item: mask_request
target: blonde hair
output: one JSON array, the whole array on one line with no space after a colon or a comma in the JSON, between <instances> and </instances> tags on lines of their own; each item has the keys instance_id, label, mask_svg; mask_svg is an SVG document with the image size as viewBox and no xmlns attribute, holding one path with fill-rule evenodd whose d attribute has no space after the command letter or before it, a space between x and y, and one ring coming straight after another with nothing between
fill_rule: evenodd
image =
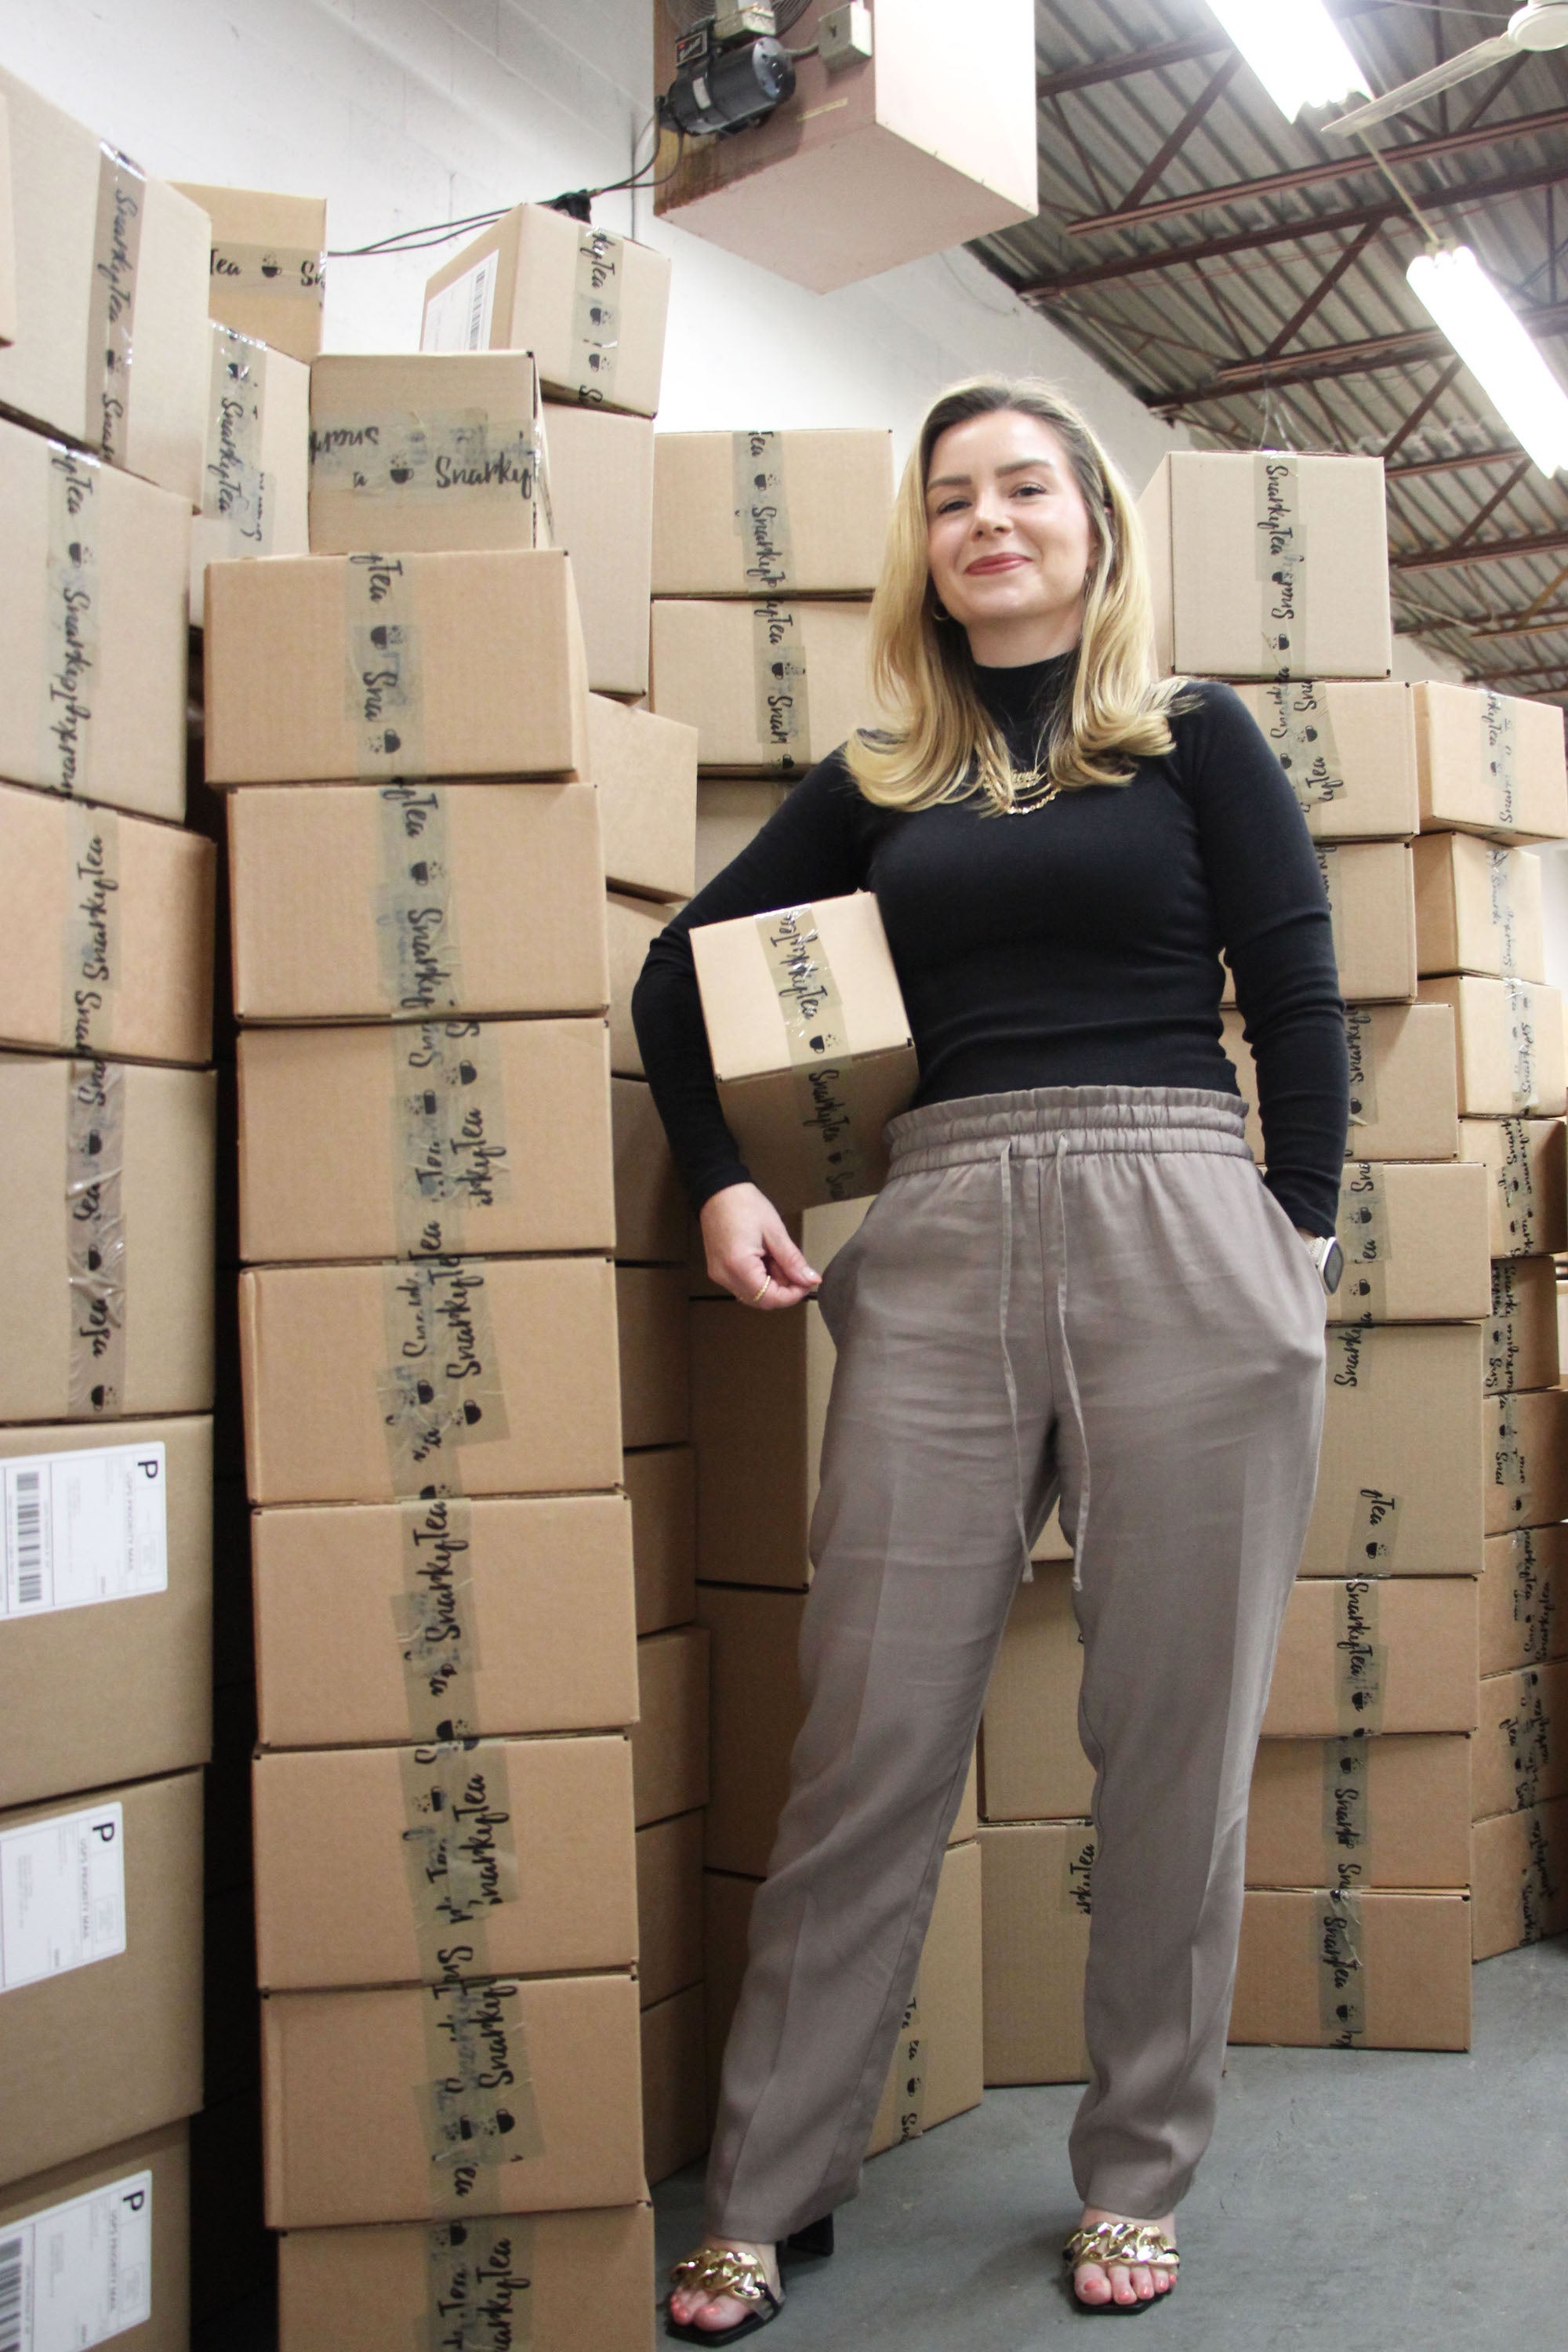
<instances>
[{"instance_id":1,"label":"blonde hair","mask_svg":"<svg viewBox=\"0 0 1568 2352\"><path fill-rule=\"evenodd\" d=\"M1151 595L1140 521L1127 487L1077 407L1042 380L982 376L952 385L928 410L897 494L882 573L871 606L871 676L876 697L892 720L887 730L859 730L847 746L847 763L862 793L873 803L908 812L980 793L1000 810L1012 804L1011 762L1001 731L980 700L966 633L939 607L927 557L926 483L936 442L952 426L985 414L1015 412L1041 420L1060 437L1089 516L1094 545L1085 584L1083 625L1068 694L1060 695L1047 727L1041 765L1059 788L1126 783L1136 760L1171 749L1169 717L1184 682L1155 676Z\"/></svg>"}]
</instances>

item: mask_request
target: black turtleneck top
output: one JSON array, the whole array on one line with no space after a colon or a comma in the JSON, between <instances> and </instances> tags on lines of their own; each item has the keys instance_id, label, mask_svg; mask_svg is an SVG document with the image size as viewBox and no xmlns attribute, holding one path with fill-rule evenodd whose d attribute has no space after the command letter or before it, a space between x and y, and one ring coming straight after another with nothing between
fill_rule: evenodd
<instances>
[{"instance_id":1,"label":"black turtleneck top","mask_svg":"<svg viewBox=\"0 0 1568 2352\"><path fill-rule=\"evenodd\" d=\"M1346 1035L1323 882L1294 792L1255 721L1228 686L1194 683L1172 718L1172 751L1139 761L1129 784L1071 789L1025 814L1000 815L980 796L906 814L879 807L861 795L838 751L806 773L750 845L688 904L650 946L632 1005L646 1072L693 1205L748 1176L720 1108L688 935L694 927L869 888L877 896L919 1056L918 1105L1042 1087L1117 1085L1239 1090L1220 1041L1221 950L1226 954L1256 1064L1268 1185L1295 1223L1319 1235L1334 1231L1348 1116ZM1043 720L1076 656L973 674L1019 769L1034 763Z\"/></svg>"}]
</instances>

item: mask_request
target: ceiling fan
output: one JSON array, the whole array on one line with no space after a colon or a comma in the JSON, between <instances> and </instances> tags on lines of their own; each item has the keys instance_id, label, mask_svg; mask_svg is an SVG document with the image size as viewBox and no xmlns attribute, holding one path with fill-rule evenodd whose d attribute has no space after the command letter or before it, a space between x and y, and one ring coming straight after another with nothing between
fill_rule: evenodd
<instances>
[{"instance_id":1,"label":"ceiling fan","mask_svg":"<svg viewBox=\"0 0 1568 2352\"><path fill-rule=\"evenodd\" d=\"M1543 52L1568 46L1568 0L1530 0L1510 17L1505 32L1458 54L1372 102L1321 126L1330 133L1350 133L1368 128L1495 66L1502 65L1524 52Z\"/></svg>"}]
</instances>

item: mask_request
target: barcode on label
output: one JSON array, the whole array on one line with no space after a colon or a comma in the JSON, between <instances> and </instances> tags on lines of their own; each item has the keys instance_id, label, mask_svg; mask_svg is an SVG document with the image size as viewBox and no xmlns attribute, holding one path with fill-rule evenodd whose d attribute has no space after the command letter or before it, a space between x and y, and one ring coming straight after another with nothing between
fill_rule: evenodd
<instances>
[{"instance_id":1,"label":"barcode on label","mask_svg":"<svg viewBox=\"0 0 1568 2352\"><path fill-rule=\"evenodd\" d=\"M18 1603L22 1607L37 1606L43 1597L43 1574L41 1472L31 1470L18 1474L14 1486L13 1539ZM0 2352L5 2352L4 2339L0 2337Z\"/></svg>"},{"instance_id":2,"label":"barcode on label","mask_svg":"<svg viewBox=\"0 0 1568 2352\"><path fill-rule=\"evenodd\" d=\"M20 2236L0 2241L0 2352L22 2352L22 2299L24 2274L24 2241Z\"/></svg>"}]
</instances>

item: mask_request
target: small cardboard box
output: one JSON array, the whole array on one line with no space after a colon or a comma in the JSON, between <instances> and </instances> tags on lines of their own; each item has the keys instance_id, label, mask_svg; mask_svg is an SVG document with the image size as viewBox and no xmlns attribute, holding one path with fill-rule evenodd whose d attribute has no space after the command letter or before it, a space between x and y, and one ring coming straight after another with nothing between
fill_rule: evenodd
<instances>
[{"instance_id":1,"label":"small cardboard box","mask_svg":"<svg viewBox=\"0 0 1568 2352\"><path fill-rule=\"evenodd\" d=\"M1310 1887L1338 1885L1351 1889L1465 1887L1468 1885L1470 1842L1470 1740L1464 1735L1438 1733L1318 1739L1264 1739L1259 1746L1252 1781L1247 1830L1246 1878L1248 1886Z\"/></svg>"},{"instance_id":2,"label":"small cardboard box","mask_svg":"<svg viewBox=\"0 0 1568 2352\"><path fill-rule=\"evenodd\" d=\"M0 1422L100 1421L120 1416L207 1412L213 1403L214 1285L213 1172L216 1096L211 1073L0 1054L0 1212L9 1244L0 1257Z\"/></svg>"},{"instance_id":3,"label":"small cardboard box","mask_svg":"<svg viewBox=\"0 0 1568 2352\"><path fill-rule=\"evenodd\" d=\"M1082 1670L1082 1647L1072 1600L1070 1565L1052 1563L1037 1566L1032 1582L1020 1585L1014 1597L986 1697L980 1740L981 1775L980 1811L983 1822L1079 1821L1089 1815L1095 1773L1079 1741L1078 1708Z\"/></svg>"},{"instance_id":4,"label":"small cardboard box","mask_svg":"<svg viewBox=\"0 0 1568 2352\"><path fill-rule=\"evenodd\" d=\"M0 422L0 531L7 554L0 596L0 657L7 685L0 705L0 775L69 797L87 799L179 822L184 815L185 592L192 524L186 500L12 423Z\"/></svg>"},{"instance_id":5,"label":"small cardboard box","mask_svg":"<svg viewBox=\"0 0 1568 2352\"><path fill-rule=\"evenodd\" d=\"M590 686L599 692L639 697L647 694L649 673L649 604L654 483L654 436L651 421L591 408L551 404L544 412L548 445L547 486L553 543L571 554L582 616Z\"/></svg>"},{"instance_id":6,"label":"small cardboard box","mask_svg":"<svg viewBox=\"0 0 1568 2352\"><path fill-rule=\"evenodd\" d=\"M653 594L660 597L798 594L869 594L879 583L893 498L892 443L889 430L854 429L664 433L655 442L653 532Z\"/></svg>"},{"instance_id":7,"label":"small cardboard box","mask_svg":"<svg viewBox=\"0 0 1568 2352\"><path fill-rule=\"evenodd\" d=\"M16 341L0 351L0 406L36 426L62 436L179 496L188 510L199 506L207 377L207 222L198 206L1 68L0 94L8 110L16 285Z\"/></svg>"},{"instance_id":8,"label":"small cardboard box","mask_svg":"<svg viewBox=\"0 0 1568 2352\"><path fill-rule=\"evenodd\" d=\"M655 2185L698 2159L708 2145L709 2133L703 2111L703 2058L706 2031L704 1985L697 1982L642 2011L640 2021L644 2159L647 2180Z\"/></svg>"},{"instance_id":9,"label":"small cardboard box","mask_svg":"<svg viewBox=\"0 0 1568 2352\"><path fill-rule=\"evenodd\" d=\"M1472 1810L1475 1820L1520 1811L1568 1795L1568 1660L1559 1660L1480 1679L1479 1689L1479 1728L1472 1748Z\"/></svg>"},{"instance_id":10,"label":"small cardboard box","mask_svg":"<svg viewBox=\"0 0 1568 2352\"><path fill-rule=\"evenodd\" d=\"M1556 989L1527 982L1468 976L1423 978L1417 985L1421 1003L1448 1004L1455 1015L1459 1111L1464 1116L1562 1115L1565 1105L1564 1034L1562 996Z\"/></svg>"},{"instance_id":11,"label":"small cardboard box","mask_svg":"<svg viewBox=\"0 0 1568 2352\"><path fill-rule=\"evenodd\" d=\"M395 784L317 791L281 789L239 793L227 803L235 1009L241 1021L303 1021L527 1013L602 1013L608 1001L596 796L588 785L491 785L481 788Z\"/></svg>"},{"instance_id":12,"label":"small cardboard box","mask_svg":"<svg viewBox=\"0 0 1568 2352\"><path fill-rule=\"evenodd\" d=\"M1335 1739L1347 1733L1470 1732L1475 1728L1479 1649L1478 1580L1472 1577L1381 1577L1344 1579L1301 1578L1293 1585L1285 1614L1263 1729L1264 1739Z\"/></svg>"},{"instance_id":13,"label":"small cardboard box","mask_svg":"<svg viewBox=\"0 0 1568 2352\"><path fill-rule=\"evenodd\" d=\"M1472 1832L1471 1873L1472 1955L1477 1961L1563 1932L1568 1927L1568 1799L1558 1799L1515 1814L1493 1817L1475 1823Z\"/></svg>"},{"instance_id":14,"label":"small cardboard box","mask_svg":"<svg viewBox=\"0 0 1568 2352\"><path fill-rule=\"evenodd\" d=\"M908 1021L875 896L860 893L693 929L690 939L721 1107L755 1181L786 1215L820 1203L847 1202L878 1191L887 1172L883 1128L913 1095L919 1074Z\"/></svg>"},{"instance_id":15,"label":"small cardboard box","mask_svg":"<svg viewBox=\"0 0 1568 2352\"><path fill-rule=\"evenodd\" d=\"M421 346L426 352L524 349L534 352L544 388L555 397L652 418L658 409L671 264L665 254L539 205L521 205L485 228L431 276L426 286Z\"/></svg>"},{"instance_id":16,"label":"small cardboard box","mask_svg":"<svg viewBox=\"0 0 1568 2352\"><path fill-rule=\"evenodd\" d=\"M636 1832L639 1997L644 2010L700 1980L703 1974L702 1906L703 1897L703 1815L700 1809L645 1826Z\"/></svg>"},{"instance_id":17,"label":"small cardboard box","mask_svg":"<svg viewBox=\"0 0 1568 2352\"><path fill-rule=\"evenodd\" d=\"M273 1993L261 2003L267 2218L272 2229L312 2228L379 2220L410 2221L626 2204L643 2197L636 1980L620 1972L396 1989Z\"/></svg>"},{"instance_id":18,"label":"small cardboard box","mask_svg":"<svg viewBox=\"0 0 1568 2352\"><path fill-rule=\"evenodd\" d=\"M489 1973L564 1974L636 1963L637 1926L629 1741L617 1735L465 1740L454 1744L262 1753L253 1771L258 1979L263 1990L449 1980ZM325 1853L337 1857L330 1874L320 1868Z\"/></svg>"},{"instance_id":19,"label":"small cardboard box","mask_svg":"<svg viewBox=\"0 0 1568 2352\"><path fill-rule=\"evenodd\" d=\"M1246 679L1388 677L1392 656L1384 478L1381 458L1265 450L1243 453L1171 451L1162 460L1138 504L1149 552L1159 667L1168 673Z\"/></svg>"},{"instance_id":20,"label":"small cardboard box","mask_svg":"<svg viewBox=\"0 0 1568 2352\"><path fill-rule=\"evenodd\" d=\"M629 1448L684 1444L690 1435L687 1283L683 1268L620 1265L616 1271L623 1444Z\"/></svg>"},{"instance_id":21,"label":"small cardboard box","mask_svg":"<svg viewBox=\"0 0 1568 2352\"><path fill-rule=\"evenodd\" d=\"M240 1250L245 1260L294 1262L466 1254L605 1252L615 1241L605 1024L598 1019L431 1023L246 1030L238 1037Z\"/></svg>"},{"instance_id":22,"label":"small cardboard box","mask_svg":"<svg viewBox=\"0 0 1568 2352\"><path fill-rule=\"evenodd\" d=\"M1541 861L1532 852L1459 833L1426 833L1414 842L1418 971L1422 976L1462 972L1545 982Z\"/></svg>"},{"instance_id":23,"label":"small cardboard box","mask_svg":"<svg viewBox=\"0 0 1568 2352\"><path fill-rule=\"evenodd\" d=\"M1568 1654L1568 1527L1555 1525L1521 1528L1486 1538L1480 1587L1480 1674L1487 1677Z\"/></svg>"},{"instance_id":24,"label":"small cardboard box","mask_svg":"<svg viewBox=\"0 0 1568 2352\"><path fill-rule=\"evenodd\" d=\"M691 1624L641 1638L637 1645L640 1713L632 1741L637 1824L639 1828L706 1805L709 1796L709 1721L710 1641L704 1627Z\"/></svg>"},{"instance_id":25,"label":"small cardboard box","mask_svg":"<svg viewBox=\"0 0 1568 2352\"><path fill-rule=\"evenodd\" d=\"M0 784L0 867L28 913L0 942L0 1044L107 1055L136 1060L200 1065L210 1055L216 857L213 845L192 832Z\"/></svg>"},{"instance_id":26,"label":"small cardboard box","mask_svg":"<svg viewBox=\"0 0 1568 2352\"><path fill-rule=\"evenodd\" d=\"M1352 1160L1345 1163L1336 1229L1346 1261L1340 1286L1327 1300L1330 1323L1416 1322L1459 1320L1486 1314L1496 1287L1487 1252L1488 1181L1485 1171L1464 1163L1407 1163Z\"/></svg>"},{"instance_id":27,"label":"small cardboard box","mask_svg":"<svg viewBox=\"0 0 1568 2352\"><path fill-rule=\"evenodd\" d=\"M212 1686L211 1421L195 1415L116 1423L111 1431L69 1424L0 1428L0 1492L11 1540L0 1632L0 1807L205 1763L211 1750Z\"/></svg>"},{"instance_id":28,"label":"small cardboard box","mask_svg":"<svg viewBox=\"0 0 1568 2352\"><path fill-rule=\"evenodd\" d=\"M1488 1475L1483 1411L1483 1333L1476 1324L1334 1328L1327 1335L1326 1409L1315 1505L1305 1541L1300 1573L1310 1577L1477 1575L1479 1568Z\"/></svg>"},{"instance_id":29,"label":"small cardboard box","mask_svg":"<svg viewBox=\"0 0 1568 2352\"><path fill-rule=\"evenodd\" d=\"M1558 706L1494 694L1490 691L1432 681L1410 688L1415 708L1422 828L1479 833L1502 840L1559 838L1568 832L1568 780L1565 776L1563 717Z\"/></svg>"},{"instance_id":30,"label":"small cardboard box","mask_svg":"<svg viewBox=\"0 0 1568 2352\"><path fill-rule=\"evenodd\" d=\"M1412 1001L1416 990L1416 943L1414 870L1410 847L1404 840L1321 844L1315 854L1327 897L1341 992L1355 1003ZM1236 1002L1234 979L1227 971L1223 1003L1228 1005Z\"/></svg>"},{"instance_id":31,"label":"small cardboard box","mask_svg":"<svg viewBox=\"0 0 1568 2352\"><path fill-rule=\"evenodd\" d=\"M501 2216L492 2222L469 2217L426 2227L405 2224L287 2231L278 2242L279 2343L289 2352L389 2352L389 2347L429 2340L483 2314L482 2326L496 2327L498 2343L535 2341L566 2352L595 2352L624 2345L628 2352L653 2352L653 2306L648 2285L655 2260L653 2207L646 2202L605 2210Z\"/></svg>"},{"instance_id":32,"label":"small cardboard box","mask_svg":"<svg viewBox=\"0 0 1568 2352\"><path fill-rule=\"evenodd\" d=\"M982 1824L979 1833L984 1890L984 2069L986 2086L1086 2081L1090 2071L1083 2027L1083 1986L1089 1937L1092 1867L1097 1843L1093 1824L1085 1819Z\"/></svg>"},{"instance_id":33,"label":"small cardboard box","mask_svg":"<svg viewBox=\"0 0 1568 2352\"><path fill-rule=\"evenodd\" d=\"M1465 2050L1470 2046L1471 1927L1468 1898L1461 1893L1291 1891L1258 1889L1246 1893L1229 2042L1297 2047Z\"/></svg>"},{"instance_id":34,"label":"small cardboard box","mask_svg":"<svg viewBox=\"0 0 1568 2352\"><path fill-rule=\"evenodd\" d=\"M13 2182L189 2116L202 2101L202 1774L188 1772L139 1781L0 1814L0 1862L8 1889L27 1889L19 1911L7 1900L5 1990L0 1996L0 2098L7 2121L0 2150L0 2181Z\"/></svg>"},{"instance_id":35,"label":"small cardboard box","mask_svg":"<svg viewBox=\"0 0 1568 2352\"><path fill-rule=\"evenodd\" d=\"M616 1256L623 1261L685 1265L689 1243L689 1210L648 1085L641 1079L614 1076L610 1084Z\"/></svg>"},{"instance_id":36,"label":"small cardboard box","mask_svg":"<svg viewBox=\"0 0 1568 2352\"><path fill-rule=\"evenodd\" d=\"M310 552L310 371L298 361L215 321L209 329L212 349L200 511L191 523L189 611L193 627L204 622L205 571L208 562L268 556L302 556Z\"/></svg>"},{"instance_id":37,"label":"small cardboard box","mask_svg":"<svg viewBox=\"0 0 1568 2352\"><path fill-rule=\"evenodd\" d=\"M605 933L609 972L609 1013L611 1070L616 1076L643 1077L643 1064L632 1017L632 997L650 942L665 927L668 910L639 898L629 898L611 893L605 898Z\"/></svg>"},{"instance_id":38,"label":"small cardboard box","mask_svg":"<svg viewBox=\"0 0 1568 2352\"><path fill-rule=\"evenodd\" d=\"M1542 1257L1495 1260L1491 1265L1491 1307L1486 1329L1486 1386L1489 1393L1554 1387L1559 1374L1558 1322L1558 1289L1554 1260Z\"/></svg>"},{"instance_id":39,"label":"small cardboard box","mask_svg":"<svg viewBox=\"0 0 1568 2352\"><path fill-rule=\"evenodd\" d=\"M252 1520L258 1738L279 1748L617 1728L637 1717L630 1508L619 1494L567 1494L472 1499L442 1496L400 1504L262 1510Z\"/></svg>"},{"instance_id":40,"label":"small cardboard box","mask_svg":"<svg viewBox=\"0 0 1568 2352\"><path fill-rule=\"evenodd\" d=\"M32 2332L16 2339L22 2345L68 2344L74 2327L99 2326L121 2352L187 2352L190 2337L189 2129L183 2121L15 2184L0 2197L0 2237L31 2291L21 2305Z\"/></svg>"},{"instance_id":41,"label":"small cardboard box","mask_svg":"<svg viewBox=\"0 0 1568 2352\"><path fill-rule=\"evenodd\" d=\"M1408 838L1419 824L1415 721L1409 689L1401 682L1288 678L1237 686L1237 692L1252 713L1288 774L1315 840Z\"/></svg>"},{"instance_id":42,"label":"small cardboard box","mask_svg":"<svg viewBox=\"0 0 1568 2352\"><path fill-rule=\"evenodd\" d=\"M623 1455L623 1481L631 1508L637 1635L655 1633L689 1622L696 1617L696 1484L693 1449L684 1445L651 1449Z\"/></svg>"},{"instance_id":43,"label":"small cardboard box","mask_svg":"<svg viewBox=\"0 0 1568 2352\"><path fill-rule=\"evenodd\" d=\"M655 600L652 608L652 706L659 714L697 727L700 734L699 760L703 769L797 775L828 755L857 730L878 723L868 676L868 604L845 600Z\"/></svg>"},{"instance_id":44,"label":"small cardboard box","mask_svg":"<svg viewBox=\"0 0 1568 2352\"><path fill-rule=\"evenodd\" d=\"M610 1489L620 1476L620 1437L613 1269L606 1258L440 1259L407 1264L261 1268L240 1275L240 1343L249 1490L253 1502L378 1501L444 1492L473 1495Z\"/></svg>"},{"instance_id":45,"label":"small cardboard box","mask_svg":"<svg viewBox=\"0 0 1568 2352\"><path fill-rule=\"evenodd\" d=\"M1531 1391L1510 1391L1483 1399L1485 1434L1485 1532L1489 1537L1519 1528L1545 1527L1568 1517L1568 1389L1551 1388Z\"/></svg>"},{"instance_id":46,"label":"small cardboard box","mask_svg":"<svg viewBox=\"0 0 1568 2352\"><path fill-rule=\"evenodd\" d=\"M1347 1007L1346 1026L1351 1068L1351 1115L1346 1145L1347 1158L1379 1160L1454 1160L1459 1155L1454 1019L1447 1004L1357 1004ZM1227 1012L1222 1015L1222 1045L1236 1069L1246 1106L1247 1142L1260 1162L1265 1159L1258 1107L1255 1066L1238 1013Z\"/></svg>"},{"instance_id":47,"label":"small cardboard box","mask_svg":"<svg viewBox=\"0 0 1568 2352\"><path fill-rule=\"evenodd\" d=\"M696 866L693 889L701 889L752 841L787 796L789 786L756 777L703 777L699 780L697 799Z\"/></svg>"},{"instance_id":48,"label":"small cardboard box","mask_svg":"<svg viewBox=\"0 0 1568 2352\"><path fill-rule=\"evenodd\" d=\"M310 551L316 555L532 549L552 545L542 471L541 405L533 361L527 352L455 353L329 354L316 359L310 369Z\"/></svg>"},{"instance_id":49,"label":"small cardboard box","mask_svg":"<svg viewBox=\"0 0 1568 2352\"><path fill-rule=\"evenodd\" d=\"M589 700L589 763L591 779L598 792L606 887L659 901L682 902L694 893L698 738L696 730L594 693Z\"/></svg>"},{"instance_id":50,"label":"small cardboard box","mask_svg":"<svg viewBox=\"0 0 1568 2352\"><path fill-rule=\"evenodd\" d=\"M1553 1254L1568 1249L1568 1165L1564 1150L1565 1126L1562 1118L1470 1118L1460 1123L1460 1157L1482 1164L1489 1173L1489 1255L1495 1259Z\"/></svg>"},{"instance_id":51,"label":"small cardboard box","mask_svg":"<svg viewBox=\"0 0 1568 2352\"><path fill-rule=\"evenodd\" d=\"M327 199L202 184L179 184L179 191L206 213L210 221L209 309L211 318L303 363L312 361L321 350L327 229Z\"/></svg>"},{"instance_id":52,"label":"small cardboard box","mask_svg":"<svg viewBox=\"0 0 1568 2352\"><path fill-rule=\"evenodd\" d=\"M204 639L206 780L216 785L431 778L503 779L586 774L586 667L569 557L552 550L513 549L467 552L324 555L215 564L208 568Z\"/></svg>"}]
</instances>

